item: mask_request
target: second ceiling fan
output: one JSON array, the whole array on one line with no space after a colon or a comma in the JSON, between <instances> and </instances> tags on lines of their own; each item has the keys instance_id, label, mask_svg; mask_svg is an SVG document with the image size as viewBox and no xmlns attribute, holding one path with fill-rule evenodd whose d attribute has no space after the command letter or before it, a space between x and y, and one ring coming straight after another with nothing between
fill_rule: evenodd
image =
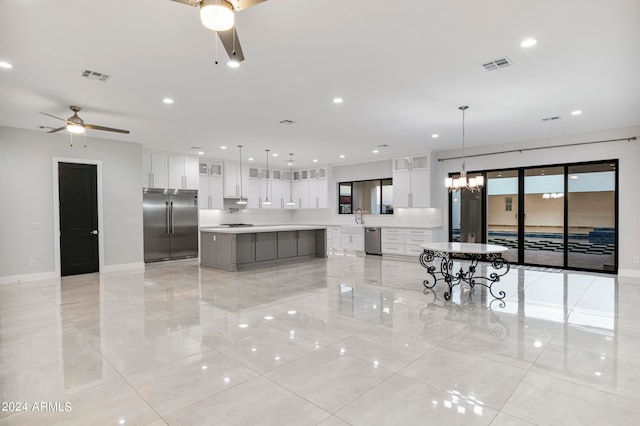
<instances>
[{"instance_id":1,"label":"second ceiling fan","mask_svg":"<svg viewBox=\"0 0 640 426\"><path fill-rule=\"evenodd\" d=\"M173 1L199 8L202 24L208 28L216 31L231 61L240 62L244 60L244 56L237 35L234 25L235 13L243 10L263 2L267 0L171 0Z\"/></svg>"}]
</instances>

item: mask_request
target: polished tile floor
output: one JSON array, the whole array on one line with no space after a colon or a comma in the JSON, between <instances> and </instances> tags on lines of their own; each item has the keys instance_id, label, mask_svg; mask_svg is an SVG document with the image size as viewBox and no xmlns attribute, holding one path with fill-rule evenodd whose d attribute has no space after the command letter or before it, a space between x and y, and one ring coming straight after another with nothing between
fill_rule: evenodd
<instances>
[{"instance_id":1,"label":"polished tile floor","mask_svg":"<svg viewBox=\"0 0 640 426\"><path fill-rule=\"evenodd\" d=\"M512 268L497 286L507 293L504 303L495 300L481 287L456 289L450 302L444 301L442 283L432 291L423 292L424 269L415 261L332 255L327 259L234 273L201 268L192 260L147 265L145 272L114 272L0 286L0 387L2 394L0 425L491 425L637 425L640 412L640 282L620 282L613 276L567 272L546 272Z\"/></svg>"}]
</instances>

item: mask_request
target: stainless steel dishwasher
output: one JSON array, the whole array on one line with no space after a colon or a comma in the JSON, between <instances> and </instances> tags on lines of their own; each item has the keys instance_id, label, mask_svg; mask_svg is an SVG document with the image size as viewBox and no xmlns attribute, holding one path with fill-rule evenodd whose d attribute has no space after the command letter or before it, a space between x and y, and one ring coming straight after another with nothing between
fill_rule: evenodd
<instances>
[{"instance_id":1,"label":"stainless steel dishwasher","mask_svg":"<svg viewBox=\"0 0 640 426\"><path fill-rule=\"evenodd\" d=\"M381 227L365 227L365 253L370 254L381 255Z\"/></svg>"}]
</instances>

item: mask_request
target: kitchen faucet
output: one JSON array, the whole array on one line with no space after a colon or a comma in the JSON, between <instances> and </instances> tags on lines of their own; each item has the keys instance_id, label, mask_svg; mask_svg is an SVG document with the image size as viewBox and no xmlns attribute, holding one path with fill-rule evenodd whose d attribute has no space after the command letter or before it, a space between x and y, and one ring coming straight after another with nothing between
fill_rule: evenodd
<instances>
[{"instance_id":1,"label":"kitchen faucet","mask_svg":"<svg viewBox=\"0 0 640 426\"><path fill-rule=\"evenodd\" d=\"M356 208L354 213L355 215L355 220L356 224L363 224L363 210L360 208ZM358 217L358 210L360 214L360 215L359 219Z\"/></svg>"}]
</instances>

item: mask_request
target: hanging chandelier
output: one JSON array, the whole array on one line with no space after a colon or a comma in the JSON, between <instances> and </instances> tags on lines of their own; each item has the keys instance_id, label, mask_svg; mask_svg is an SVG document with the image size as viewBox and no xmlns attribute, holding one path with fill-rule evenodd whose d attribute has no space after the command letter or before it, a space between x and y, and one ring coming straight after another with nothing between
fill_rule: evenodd
<instances>
[{"instance_id":1,"label":"hanging chandelier","mask_svg":"<svg viewBox=\"0 0 640 426\"><path fill-rule=\"evenodd\" d=\"M484 177L480 175L472 178L467 178L467 174L465 166L465 111L470 107L466 106L460 106L459 108L462 112L462 165L459 178L453 178L449 177L445 179L445 184L449 192L456 192L460 190L467 190L471 192L480 191L484 184Z\"/></svg>"}]
</instances>

